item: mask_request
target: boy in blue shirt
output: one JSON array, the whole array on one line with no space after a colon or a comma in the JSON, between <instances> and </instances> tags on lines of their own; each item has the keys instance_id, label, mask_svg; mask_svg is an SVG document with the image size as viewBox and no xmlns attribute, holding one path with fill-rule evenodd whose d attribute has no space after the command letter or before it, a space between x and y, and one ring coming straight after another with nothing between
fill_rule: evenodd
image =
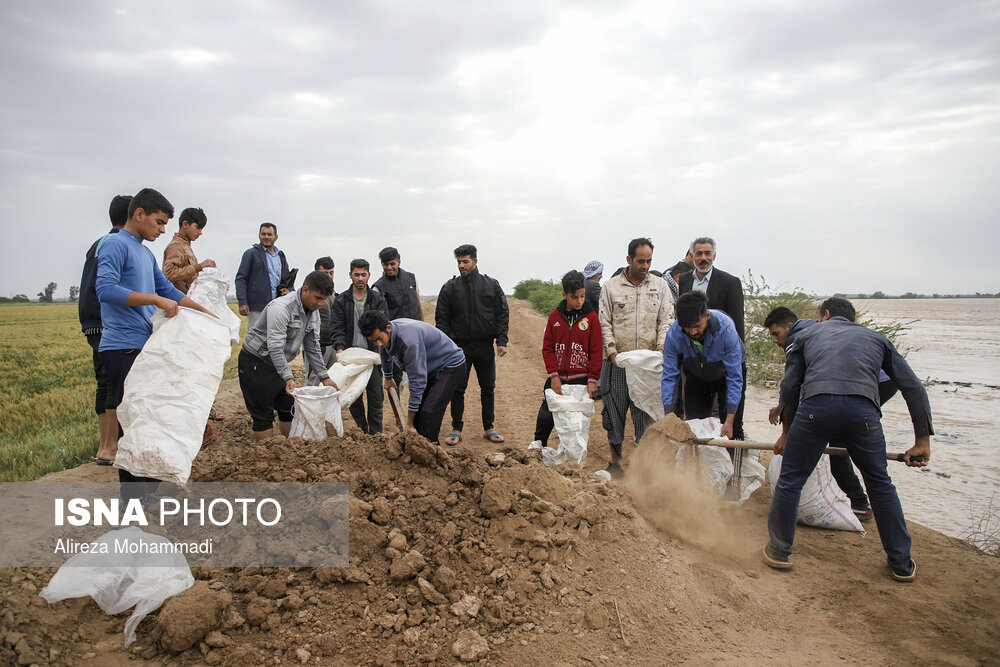
<instances>
[{"instance_id":1,"label":"boy in blue shirt","mask_svg":"<svg viewBox=\"0 0 1000 667\"><path fill-rule=\"evenodd\" d=\"M106 406L112 430L117 430L119 439L122 434L116 413L123 397L125 379L138 354L152 333L151 318L157 308L164 310L167 317L176 316L179 305L212 314L173 286L162 273L151 251L142 242L154 240L166 231L166 226L174 211L169 201L156 190L145 188L132 198L128 211L128 218L123 229L117 234L106 236L99 245L97 255L96 293L101 305L102 334L98 352L110 380ZM122 485L122 498L140 497L154 488L158 480L135 476L123 469L119 469L120 482L147 482L152 486Z\"/></svg>"}]
</instances>

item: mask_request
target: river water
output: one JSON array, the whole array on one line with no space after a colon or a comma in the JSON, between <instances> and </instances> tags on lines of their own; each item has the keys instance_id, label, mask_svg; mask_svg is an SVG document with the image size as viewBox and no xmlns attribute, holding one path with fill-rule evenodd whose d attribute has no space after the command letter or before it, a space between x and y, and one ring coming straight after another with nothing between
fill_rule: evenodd
<instances>
[{"instance_id":1,"label":"river water","mask_svg":"<svg viewBox=\"0 0 1000 667\"><path fill-rule=\"evenodd\" d=\"M908 328L900 338L900 346L918 377L933 381L927 389L931 405L935 434L931 439L932 457L927 468L917 469L890 462L890 474L898 489L906 518L958 538L986 518L985 530L994 532L1000 528L1000 444L997 436L1000 408L1000 299L885 299L853 302L856 307L879 322L894 321L906 323ZM898 394L883 407L883 423L889 450L904 450L913 445L912 426L904 399Z\"/></svg>"}]
</instances>

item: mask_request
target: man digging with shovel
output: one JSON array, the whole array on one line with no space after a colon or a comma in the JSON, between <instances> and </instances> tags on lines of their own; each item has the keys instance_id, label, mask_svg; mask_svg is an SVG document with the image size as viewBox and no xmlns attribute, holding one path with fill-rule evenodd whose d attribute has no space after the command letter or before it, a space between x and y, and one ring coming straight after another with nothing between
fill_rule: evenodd
<instances>
[{"instance_id":1,"label":"man digging with shovel","mask_svg":"<svg viewBox=\"0 0 1000 667\"><path fill-rule=\"evenodd\" d=\"M780 475L772 499L768 522L770 540L760 553L764 563L775 569L789 569L801 489L820 459L828 441L843 442L863 476L892 578L905 583L915 580L916 566L910 555L911 541L898 497L887 471L885 439L880 420L878 381L880 368L898 386L906 402L914 425L915 443L902 457L908 466L923 467L930 458L931 413L926 391L911 368L886 337L838 315L796 333L788 347L785 374L781 382L781 400L789 426L785 440L776 442L775 453L784 453Z\"/></svg>"}]
</instances>

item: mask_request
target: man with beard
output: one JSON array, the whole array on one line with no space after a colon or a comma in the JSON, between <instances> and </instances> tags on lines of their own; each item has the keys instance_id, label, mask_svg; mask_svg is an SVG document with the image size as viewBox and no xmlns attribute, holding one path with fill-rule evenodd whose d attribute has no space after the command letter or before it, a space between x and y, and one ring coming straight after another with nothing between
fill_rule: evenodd
<instances>
[{"instance_id":1,"label":"man with beard","mask_svg":"<svg viewBox=\"0 0 1000 667\"><path fill-rule=\"evenodd\" d=\"M627 412L631 412L635 432L634 441L636 445L652 421L652 417L637 407L629 396L625 370L615 363L616 354L630 350L643 349L661 351L667 330L673 318L673 303L668 286L662 278L650 274L653 250L653 243L647 238L635 238L628 245L626 269L607 280L602 288L599 312L605 356L601 373L603 402L602 423L608 434L610 460L607 470L616 479L624 474L620 464Z\"/></svg>"},{"instance_id":2,"label":"man with beard","mask_svg":"<svg viewBox=\"0 0 1000 667\"><path fill-rule=\"evenodd\" d=\"M464 398L471 369L475 367L481 394L481 409L484 438L495 444L503 443L504 439L494 427L494 393L496 374L496 363L494 355L494 340L496 344L495 357L503 357L507 351L509 319L508 304L499 283L494 279L478 271L477 247L468 243L453 250L460 275L447 282L440 291L435 314L435 324L462 349L466 360L464 379L454 392L451 403L452 431L444 442L452 447L462 441Z\"/></svg>"},{"instance_id":3,"label":"man with beard","mask_svg":"<svg viewBox=\"0 0 1000 667\"><path fill-rule=\"evenodd\" d=\"M265 221L259 227L259 243L254 245L243 254L235 279L236 292L240 315L246 316L248 330L252 328L268 303L287 292L278 293L278 287L282 280L289 272L288 266L284 253L276 248L275 244L278 237L276 225Z\"/></svg>"},{"instance_id":4,"label":"man with beard","mask_svg":"<svg viewBox=\"0 0 1000 667\"><path fill-rule=\"evenodd\" d=\"M695 270L681 275L679 283L679 295L692 291L699 291L707 295L709 308L719 310L727 314L732 319L740 339L745 341L744 318L744 296L740 279L713 266L716 256L716 242L710 237L698 237L691 245Z\"/></svg>"},{"instance_id":5,"label":"man with beard","mask_svg":"<svg viewBox=\"0 0 1000 667\"><path fill-rule=\"evenodd\" d=\"M663 348L663 363L661 393L665 414L673 413L680 397L685 420L710 417L713 401L717 398L723 423L721 436L732 439L736 415L744 397L742 366L745 358L743 344L737 333L732 319L722 311L709 309L706 296L700 292L689 292L678 297L676 308L677 320L669 328ZM683 371L685 378L682 397L680 377Z\"/></svg>"}]
</instances>

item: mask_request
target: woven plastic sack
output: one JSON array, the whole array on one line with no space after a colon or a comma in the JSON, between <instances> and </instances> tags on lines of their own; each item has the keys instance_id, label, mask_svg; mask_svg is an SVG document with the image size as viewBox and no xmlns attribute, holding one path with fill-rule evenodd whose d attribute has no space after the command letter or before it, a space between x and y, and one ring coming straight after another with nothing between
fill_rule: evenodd
<instances>
[{"instance_id":1,"label":"woven plastic sack","mask_svg":"<svg viewBox=\"0 0 1000 667\"><path fill-rule=\"evenodd\" d=\"M589 397L586 385L563 385L562 387L562 395L556 393L551 389L545 389L546 402L553 417L554 426L559 438L559 445L557 449L542 447L542 460L547 466L570 462L581 465L585 463L591 420L594 413L594 401Z\"/></svg>"},{"instance_id":2,"label":"woven plastic sack","mask_svg":"<svg viewBox=\"0 0 1000 667\"><path fill-rule=\"evenodd\" d=\"M230 285L229 279L225 272L217 268L207 268L199 272L189 289L188 296L197 303L210 311L230 328L230 345L238 345L240 341L241 320L231 309L226 300Z\"/></svg>"},{"instance_id":3,"label":"woven plastic sack","mask_svg":"<svg viewBox=\"0 0 1000 667\"><path fill-rule=\"evenodd\" d=\"M340 400L340 392L332 387L322 385L320 386L296 388L292 393L294 401L294 413L290 428L289 436L315 440L327 438L326 422L330 422L336 430L338 436L343 436L343 423Z\"/></svg>"},{"instance_id":4,"label":"woven plastic sack","mask_svg":"<svg viewBox=\"0 0 1000 667\"><path fill-rule=\"evenodd\" d=\"M336 383L340 390L340 403L343 408L350 407L361 395L367 386L374 366L380 364L380 358L379 354L363 348L351 347L337 353L337 362L328 369L329 376Z\"/></svg>"},{"instance_id":5,"label":"woven plastic sack","mask_svg":"<svg viewBox=\"0 0 1000 667\"><path fill-rule=\"evenodd\" d=\"M39 595L50 603L72 598L91 596L106 614L115 615L136 607L124 627L126 648L136 640L135 630L143 618L161 606L166 599L191 587L195 582L185 556L181 553L116 553L115 540L150 543L170 543L166 538L146 533L134 526L106 533L95 542L108 544L108 553L77 553L63 564Z\"/></svg>"},{"instance_id":6,"label":"woven plastic sack","mask_svg":"<svg viewBox=\"0 0 1000 667\"><path fill-rule=\"evenodd\" d=\"M684 444L679 447L676 457L678 467L698 465L720 497L724 494L735 472L733 462L725 448L716 446ZM742 454L741 471L739 482L740 495L738 503L743 504L753 492L762 486L766 472L759 460L759 453L744 449ZM715 416L703 419L694 419L685 421L697 438L718 438L721 433L721 422Z\"/></svg>"},{"instance_id":7,"label":"woven plastic sack","mask_svg":"<svg viewBox=\"0 0 1000 667\"><path fill-rule=\"evenodd\" d=\"M661 393L662 369L662 353L651 350L633 350L617 354L614 362L625 369L629 395L633 403L656 421L664 418L664 411Z\"/></svg>"},{"instance_id":8,"label":"woven plastic sack","mask_svg":"<svg viewBox=\"0 0 1000 667\"><path fill-rule=\"evenodd\" d=\"M152 318L153 332L136 359L124 383L124 397L116 413L125 435L119 441L115 465L137 475L185 485L189 477L192 463L201 448L207 420L221 381L225 362L231 355L230 330L220 319L192 309L181 307L177 315L169 319L159 310Z\"/></svg>"},{"instance_id":9,"label":"woven plastic sack","mask_svg":"<svg viewBox=\"0 0 1000 667\"><path fill-rule=\"evenodd\" d=\"M830 468L829 455L824 454L814 470L803 486L797 516L798 522L807 525L834 530L850 531L866 534L860 522L851 509L850 502L833 478ZM782 455L774 455L771 460L768 470L768 475L773 493L780 475Z\"/></svg>"}]
</instances>

